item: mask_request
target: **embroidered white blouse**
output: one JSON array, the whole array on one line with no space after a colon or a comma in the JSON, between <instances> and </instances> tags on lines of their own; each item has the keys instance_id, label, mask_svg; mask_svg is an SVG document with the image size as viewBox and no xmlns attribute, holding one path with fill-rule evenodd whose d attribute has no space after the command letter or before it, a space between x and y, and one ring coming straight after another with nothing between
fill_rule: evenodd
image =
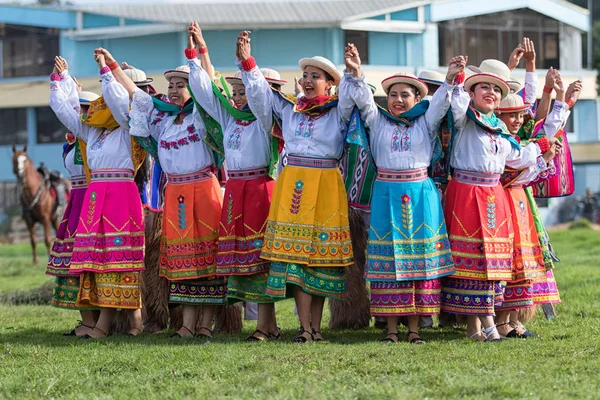
<instances>
[{"instance_id":1,"label":"embroidered white blouse","mask_svg":"<svg viewBox=\"0 0 600 400\"><path fill-rule=\"evenodd\" d=\"M377 167L393 170L404 170L429 167L432 158L434 142L437 138L437 133L441 122L449 109L453 87L445 83L436 91L431 100L428 110L410 126L392 122L380 112L374 100L372 92L363 77L356 79L349 74L345 74L345 78L340 87L340 96L348 96L352 98L359 110L366 127L370 129L370 146Z\"/></svg>"},{"instance_id":2,"label":"embroidered white blouse","mask_svg":"<svg viewBox=\"0 0 600 400\"><path fill-rule=\"evenodd\" d=\"M237 120L228 113L213 92L210 78L197 59L189 59L190 73L189 84L196 99L206 112L220 124L222 128L226 164L228 169L232 171L268 167L270 160L270 135L274 116L262 114L263 118L252 121Z\"/></svg>"},{"instance_id":3,"label":"embroidered white blouse","mask_svg":"<svg viewBox=\"0 0 600 400\"><path fill-rule=\"evenodd\" d=\"M451 105L456 131L449 163L455 169L487 173L499 174L503 173L506 166L516 169L522 169L536 165L541 154L539 146L533 143L519 149L514 148L508 140L500 136L486 132L467 116L467 112L470 102L470 97L463 87L456 87L452 95Z\"/></svg>"},{"instance_id":4,"label":"embroidered white blouse","mask_svg":"<svg viewBox=\"0 0 600 400\"><path fill-rule=\"evenodd\" d=\"M50 106L64 126L87 144L86 150L88 165L91 170L102 169L126 169L133 170L133 164L131 156L131 145L127 124L123 125L111 131L105 129L95 128L85 124L81 120L78 112L74 110L61 86L58 81L51 81ZM126 93L124 88L115 81L111 72L107 72L101 75L102 81L102 91L105 101L111 111L119 109L116 105L119 97ZM119 121L118 113L114 111L113 116Z\"/></svg>"},{"instance_id":5,"label":"embroidered white blouse","mask_svg":"<svg viewBox=\"0 0 600 400\"><path fill-rule=\"evenodd\" d=\"M85 174L84 167L83 165L75 164L75 148L73 147L69 151L65 157L64 162L65 167L71 177L77 176L81 176Z\"/></svg>"},{"instance_id":6,"label":"embroidered white blouse","mask_svg":"<svg viewBox=\"0 0 600 400\"><path fill-rule=\"evenodd\" d=\"M209 147L203 142L203 138L206 133L206 128L195 106L193 112L185 117L181 124L175 124L176 116L172 116L155 108L151 96L136 88L131 104L130 117L130 131L131 135L142 137L152 136L158 143L158 155L160 164L164 172L168 174L189 174L203 169L214 164L213 156Z\"/></svg>"},{"instance_id":7,"label":"embroidered white blouse","mask_svg":"<svg viewBox=\"0 0 600 400\"><path fill-rule=\"evenodd\" d=\"M318 158L337 159L341 158L344 149L347 127L354 105L351 99L347 96L340 96L337 106L332 108L327 112L314 117L304 113L294 112L294 105L273 93L257 65L251 71L242 71L242 78L245 85L249 107L257 118L262 121L270 117L273 113L282 120L282 130L285 143L285 153L289 155Z\"/></svg>"}]
</instances>

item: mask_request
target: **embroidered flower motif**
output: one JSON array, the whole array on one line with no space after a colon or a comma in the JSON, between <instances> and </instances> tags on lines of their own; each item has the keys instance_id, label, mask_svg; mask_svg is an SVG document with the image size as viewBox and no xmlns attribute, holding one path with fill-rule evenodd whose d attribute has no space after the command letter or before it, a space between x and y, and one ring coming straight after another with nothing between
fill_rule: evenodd
<instances>
[{"instance_id":1,"label":"embroidered flower motif","mask_svg":"<svg viewBox=\"0 0 600 400\"><path fill-rule=\"evenodd\" d=\"M321 232L319 235L319 239L322 241L326 241L328 239L329 235L325 232Z\"/></svg>"},{"instance_id":2,"label":"embroidered flower motif","mask_svg":"<svg viewBox=\"0 0 600 400\"><path fill-rule=\"evenodd\" d=\"M263 240L259 239L255 239L253 243L253 244L255 248L259 248L263 247L264 243Z\"/></svg>"},{"instance_id":3,"label":"embroidered flower motif","mask_svg":"<svg viewBox=\"0 0 600 400\"><path fill-rule=\"evenodd\" d=\"M192 133L195 132L195 128L193 124L189 125L188 125L187 129L188 133Z\"/></svg>"},{"instance_id":4,"label":"embroidered flower motif","mask_svg":"<svg viewBox=\"0 0 600 400\"><path fill-rule=\"evenodd\" d=\"M295 185L296 187L296 189L303 189L304 183L300 180L298 181L297 181Z\"/></svg>"},{"instance_id":5,"label":"embroidered flower motif","mask_svg":"<svg viewBox=\"0 0 600 400\"><path fill-rule=\"evenodd\" d=\"M160 147L167 150L174 149L178 149L181 147L189 145L192 143L200 142L201 140L200 136L196 131L195 125L189 124L186 129L188 136L180 139L170 141L162 140L160 142Z\"/></svg>"},{"instance_id":6,"label":"embroidered flower motif","mask_svg":"<svg viewBox=\"0 0 600 400\"><path fill-rule=\"evenodd\" d=\"M179 204L183 204L185 200L184 196L182 195L181 194L178 198L178 202Z\"/></svg>"},{"instance_id":7,"label":"embroidered flower motif","mask_svg":"<svg viewBox=\"0 0 600 400\"><path fill-rule=\"evenodd\" d=\"M304 183L303 181L299 180L295 183L295 188L293 193L292 195L290 211L293 214L298 214L298 213L300 209L300 204L303 191Z\"/></svg>"},{"instance_id":8,"label":"embroidered flower motif","mask_svg":"<svg viewBox=\"0 0 600 400\"><path fill-rule=\"evenodd\" d=\"M523 201L519 201L519 206L520 210L524 210L525 208L524 202Z\"/></svg>"},{"instance_id":9,"label":"embroidered flower motif","mask_svg":"<svg viewBox=\"0 0 600 400\"><path fill-rule=\"evenodd\" d=\"M113 244L116 246L120 246L123 242L123 239L120 237L115 237L113 240Z\"/></svg>"},{"instance_id":10,"label":"embroidered flower motif","mask_svg":"<svg viewBox=\"0 0 600 400\"><path fill-rule=\"evenodd\" d=\"M442 242L437 242L436 244L436 248L438 251L442 249L443 247L443 246Z\"/></svg>"},{"instance_id":11,"label":"embroidered flower motif","mask_svg":"<svg viewBox=\"0 0 600 400\"><path fill-rule=\"evenodd\" d=\"M95 191L90 194L90 199L93 201L95 201L97 197L97 193Z\"/></svg>"},{"instance_id":12,"label":"embroidered flower motif","mask_svg":"<svg viewBox=\"0 0 600 400\"><path fill-rule=\"evenodd\" d=\"M405 194L405 195L402 196L402 201L404 204L408 204L409 203L411 199L410 196L409 196Z\"/></svg>"},{"instance_id":13,"label":"embroidered flower motif","mask_svg":"<svg viewBox=\"0 0 600 400\"><path fill-rule=\"evenodd\" d=\"M487 198L487 209L486 207L488 221L487 222L487 227L490 229L495 230L496 228L496 213L495 196L490 194Z\"/></svg>"}]
</instances>

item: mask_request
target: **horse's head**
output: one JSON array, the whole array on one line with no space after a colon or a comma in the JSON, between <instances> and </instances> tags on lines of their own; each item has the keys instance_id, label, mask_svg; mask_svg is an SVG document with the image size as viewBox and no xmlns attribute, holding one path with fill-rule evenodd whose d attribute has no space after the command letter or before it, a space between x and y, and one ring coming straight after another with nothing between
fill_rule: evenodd
<instances>
[{"instance_id":1,"label":"horse's head","mask_svg":"<svg viewBox=\"0 0 600 400\"><path fill-rule=\"evenodd\" d=\"M24 146L23 150L18 150L14 144L12 148L13 152L12 162L13 164L13 171L19 180L23 180L27 171L28 165L31 161L27 155L26 150L27 152L27 145Z\"/></svg>"}]
</instances>

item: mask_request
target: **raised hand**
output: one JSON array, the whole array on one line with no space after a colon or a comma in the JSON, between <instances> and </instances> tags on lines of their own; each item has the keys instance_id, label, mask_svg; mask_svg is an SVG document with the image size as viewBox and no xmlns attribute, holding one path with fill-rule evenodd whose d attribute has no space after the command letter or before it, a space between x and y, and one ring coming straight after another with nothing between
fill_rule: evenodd
<instances>
[{"instance_id":1,"label":"raised hand","mask_svg":"<svg viewBox=\"0 0 600 400\"><path fill-rule=\"evenodd\" d=\"M361 66L361 61L358 50L353 43L348 43L345 49L345 54L344 58L346 67L347 70L352 72L354 76L360 75L359 74Z\"/></svg>"},{"instance_id":2,"label":"raised hand","mask_svg":"<svg viewBox=\"0 0 600 400\"><path fill-rule=\"evenodd\" d=\"M106 63L105 55L102 52L96 51L94 53L94 58L98 65L100 69L104 68L107 64Z\"/></svg>"},{"instance_id":3,"label":"raised hand","mask_svg":"<svg viewBox=\"0 0 600 400\"><path fill-rule=\"evenodd\" d=\"M582 81L580 80L576 80L569 85L566 91L565 98L566 101L572 100L574 102L573 103L577 101L581 93L582 89Z\"/></svg>"},{"instance_id":4,"label":"raised hand","mask_svg":"<svg viewBox=\"0 0 600 400\"><path fill-rule=\"evenodd\" d=\"M527 63L531 63L534 67L535 66L536 54L535 50L534 43L533 41L526 37L524 38L523 39L523 44L522 46L524 50L523 56L525 59Z\"/></svg>"},{"instance_id":5,"label":"raised hand","mask_svg":"<svg viewBox=\"0 0 600 400\"><path fill-rule=\"evenodd\" d=\"M193 22L188 28L188 34L187 49L195 49L196 45L195 44L193 30Z\"/></svg>"},{"instance_id":6,"label":"raised hand","mask_svg":"<svg viewBox=\"0 0 600 400\"><path fill-rule=\"evenodd\" d=\"M105 49L100 47L95 50L95 53L99 53L103 55L106 63L109 64L111 64L116 61L109 51Z\"/></svg>"},{"instance_id":7,"label":"raised hand","mask_svg":"<svg viewBox=\"0 0 600 400\"><path fill-rule=\"evenodd\" d=\"M455 77L460 73L464 72L468 60L468 56L464 56L460 55L452 58L449 63L448 69L446 77L446 82L450 84L454 82Z\"/></svg>"},{"instance_id":8,"label":"raised hand","mask_svg":"<svg viewBox=\"0 0 600 400\"><path fill-rule=\"evenodd\" d=\"M203 48L207 46L200 27L197 21L193 21L190 26L191 32L195 43L199 48Z\"/></svg>"},{"instance_id":9,"label":"raised hand","mask_svg":"<svg viewBox=\"0 0 600 400\"><path fill-rule=\"evenodd\" d=\"M517 68L520 61L524 54L525 50L522 44L519 44L512 52L509 58L507 65L508 67L511 71Z\"/></svg>"},{"instance_id":10,"label":"raised hand","mask_svg":"<svg viewBox=\"0 0 600 400\"><path fill-rule=\"evenodd\" d=\"M250 31L242 31L237 39L236 46L236 55L239 61L244 61L251 57L251 52L250 43L251 39L249 37Z\"/></svg>"},{"instance_id":11,"label":"raised hand","mask_svg":"<svg viewBox=\"0 0 600 400\"><path fill-rule=\"evenodd\" d=\"M556 71L552 68L554 67L550 67L545 77L545 87L554 89L556 81Z\"/></svg>"},{"instance_id":12,"label":"raised hand","mask_svg":"<svg viewBox=\"0 0 600 400\"><path fill-rule=\"evenodd\" d=\"M122 62L121 64L121 68L124 70L130 69L134 69L135 67L130 65L126 62Z\"/></svg>"},{"instance_id":13,"label":"raised hand","mask_svg":"<svg viewBox=\"0 0 600 400\"><path fill-rule=\"evenodd\" d=\"M55 59L55 65L59 74L61 74L66 70L68 69L68 65L67 61L63 58L59 56L58 55Z\"/></svg>"}]
</instances>

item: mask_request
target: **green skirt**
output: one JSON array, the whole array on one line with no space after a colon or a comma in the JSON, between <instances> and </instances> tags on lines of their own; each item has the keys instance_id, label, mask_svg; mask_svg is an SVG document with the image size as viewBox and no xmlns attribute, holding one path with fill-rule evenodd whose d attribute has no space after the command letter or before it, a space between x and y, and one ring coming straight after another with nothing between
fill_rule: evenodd
<instances>
[{"instance_id":1,"label":"green skirt","mask_svg":"<svg viewBox=\"0 0 600 400\"><path fill-rule=\"evenodd\" d=\"M276 262L272 261L266 286L266 294L273 298L280 299L293 297L293 292L289 286L293 284L298 286L304 291L312 295L340 300L345 299L346 284L346 280L344 276L344 268L340 267L307 267L301 264Z\"/></svg>"},{"instance_id":2,"label":"green skirt","mask_svg":"<svg viewBox=\"0 0 600 400\"><path fill-rule=\"evenodd\" d=\"M278 300L266 295L267 283L269 272L261 272L250 275L242 275L230 276L228 279L228 299L229 305L239 301L245 301L257 303L272 303Z\"/></svg>"},{"instance_id":3,"label":"green skirt","mask_svg":"<svg viewBox=\"0 0 600 400\"><path fill-rule=\"evenodd\" d=\"M96 310L99 308L84 308L75 306L80 286L80 278L77 276L64 276L55 278L55 284L53 290L51 305L58 308L74 310Z\"/></svg>"}]
</instances>

